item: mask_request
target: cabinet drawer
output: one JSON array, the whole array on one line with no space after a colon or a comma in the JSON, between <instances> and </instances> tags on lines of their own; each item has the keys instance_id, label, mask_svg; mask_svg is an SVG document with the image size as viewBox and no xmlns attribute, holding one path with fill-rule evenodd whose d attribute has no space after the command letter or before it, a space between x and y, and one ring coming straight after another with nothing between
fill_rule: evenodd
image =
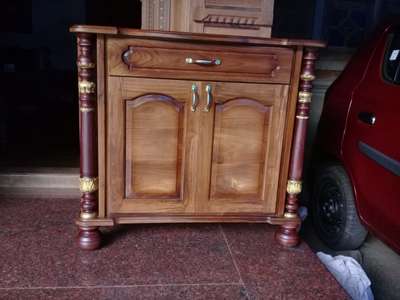
<instances>
[{"instance_id":1,"label":"cabinet drawer","mask_svg":"<svg viewBox=\"0 0 400 300\"><path fill-rule=\"evenodd\" d=\"M108 71L109 75L126 76L167 78L249 82L289 83L290 79L293 52L290 48L274 47L249 47L200 44L188 44L181 42L165 42L136 39L108 39L107 44L107 50L109 58Z\"/></svg>"}]
</instances>

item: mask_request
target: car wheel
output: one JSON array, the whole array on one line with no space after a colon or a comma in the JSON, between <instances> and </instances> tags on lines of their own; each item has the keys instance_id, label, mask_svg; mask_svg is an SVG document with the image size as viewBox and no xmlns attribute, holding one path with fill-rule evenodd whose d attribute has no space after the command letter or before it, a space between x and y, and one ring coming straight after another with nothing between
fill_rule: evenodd
<instances>
[{"instance_id":1,"label":"car wheel","mask_svg":"<svg viewBox=\"0 0 400 300\"><path fill-rule=\"evenodd\" d=\"M315 230L317 234L324 243L331 248L337 250L350 250L358 248L362 244L366 237L367 231L361 223L356 208L352 185L346 172L343 167L337 164L333 164L320 167L316 173L313 196L312 207L312 217Z\"/></svg>"}]
</instances>

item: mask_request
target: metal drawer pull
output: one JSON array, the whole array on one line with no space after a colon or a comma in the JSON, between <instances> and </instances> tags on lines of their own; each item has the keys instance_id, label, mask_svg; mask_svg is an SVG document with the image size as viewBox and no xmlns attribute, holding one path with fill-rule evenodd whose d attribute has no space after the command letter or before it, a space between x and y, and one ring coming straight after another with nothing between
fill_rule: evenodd
<instances>
[{"instance_id":1,"label":"metal drawer pull","mask_svg":"<svg viewBox=\"0 0 400 300\"><path fill-rule=\"evenodd\" d=\"M188 64L208 65L220 65L222 64L222 60L218 58L212 59L194 59L190 57L187 57L185 61Z\"/></svg>"},{"instance_id":2,"label":"metal drawer pull","mask_svg":"<svg viewBox=\"0 0 400 300\"><path fill-rule=\"evenodd\" d=\"M191 111L194 112L196 111L196 108L198 104L198 89L196 84L192 84L192 102Z\"/></svg>"},{"instance_id":3,"label":"metal drawer pull","mask_svg":"<svg viewBox=\"0 0 400 300\"><path fill-rule=\"evenodd\" d=\"M210 110L210 108L212 104L212 88L210 84L207 84L205 89L207 94L207 101L206 105L204 109L205 112L209 112Z\"/></svg>"}]
</instances>

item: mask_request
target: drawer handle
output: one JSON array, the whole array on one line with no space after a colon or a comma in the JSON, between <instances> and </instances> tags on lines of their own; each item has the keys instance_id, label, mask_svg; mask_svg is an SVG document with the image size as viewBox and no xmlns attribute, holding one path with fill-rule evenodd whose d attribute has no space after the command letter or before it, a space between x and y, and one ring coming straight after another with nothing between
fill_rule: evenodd
<instances>
[{"instance_id":1,"label":"drawer handle","mask_svg":"<svg viewBox=\"0 0 400 300\"><path fill-rule=\"evenodd\" d=\"M207 84L205 89L207 94L207 102L205 108L204 106L204 111L207 112L209 112L212 104L212 86L209 84Z\"/></svg>"},{"instance_id":2,"label":"drawer handle","mask_svg":"<svg viewBox=\"0 0 400 300\"><path fill-rule=\"evenodd\" d=\"M191 111L194 112L195 112L198 104L198 89L196 84L192 84L192 102Z\"/></svg>"},{"instance_id":3,"label":"drawer handle","mask_svg":"<svg viewBox=\"0 0 400 300\"><path fill-rule=\"evenodd\" d=\"M190 57L187 57L185 61L188 64L206 65L220 65L222 64L222 60L218 58L212 59L194 59Z\"/></svg>"},{"instance_id":4,"label":"drawer handle","mask_svg":"<svg viewBox=\"0 0 400 300\"><path fill-rule=\"evenodd\" d=\"M122 54L122 61L128 66L129 70L133 70L134 69L134 65L130 62L130 58L134 51L132 46L129 46L127 50L125 50Z\"/></svg>"}]
</instances>

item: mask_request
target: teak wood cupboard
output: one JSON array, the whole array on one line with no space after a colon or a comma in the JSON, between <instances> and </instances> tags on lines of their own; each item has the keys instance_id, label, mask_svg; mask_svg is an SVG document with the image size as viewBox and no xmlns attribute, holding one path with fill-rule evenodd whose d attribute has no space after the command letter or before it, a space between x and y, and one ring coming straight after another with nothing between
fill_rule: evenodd
<instances>
[{"instance_id":1,"label":"teak wood cupboard","mask_svg":"<svg viewBox=\"0 0 400 300\"><path fill-rule=\"evenodd\" d=\"M321 42L298 40L274 39L147 31L109 27L75 26L70 29L78 35L78 58L80 113L81 165L80 187L82 194L80 215L77 221L79 228L79 246L84 249L96 249L101 245L99 226L136 223L201 222L263 222L279 225L276 236L278 241L285 246L296 246L299 241L297 229L300 222L297 212L297 196L301 190L301 178L305 136L317 48L324 46Z\"/></svg>"}]
</instances>

